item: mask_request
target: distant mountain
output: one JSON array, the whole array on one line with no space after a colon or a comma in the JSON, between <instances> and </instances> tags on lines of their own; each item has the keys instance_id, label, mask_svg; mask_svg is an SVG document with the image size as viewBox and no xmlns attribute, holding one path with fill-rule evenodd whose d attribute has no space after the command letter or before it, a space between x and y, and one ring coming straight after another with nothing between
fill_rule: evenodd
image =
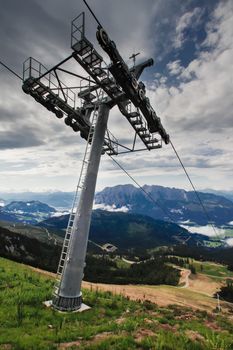
<instances>
[{"instance_id":1,"label":"distant mountain","mask_svg":"<svg viewBox=\"0 0 233 350\"><path fill-rule=\"evenodd\" d=\"M20 221L15 214L6 212L4 211L0 208L0 221L18 222Z\"/></svg>"},{"instance_id":2,"label":"distant mountain","mask_svg":"<svg viewBox=\"0 0 233 350\"><path fill-rule=\"evenodd\" d=\"M49 214L56 212L56 210L48 205L39 201L30 201L26 202L20 201L14 201L4 207L4 211L9 212L20 213L22 213L20 212L33 214L38 213L51 213Z\"/></svg>"},{"instance_id":3,"label":"distant mountain","mask_svg":"<svg viewBox=\"0 0 233 350\"><path fill-rule=\"evenodd\" d=\"M186 221L190 221L202 225L206 225L208 220L202 209L194 192L185 190L152 185L153 186L144 185L143 188L157 204L157 205L142 191L132 185L121 185L113 187L108 187L95 195L95 204L101 204L115 207L116 208L127 207L129 213L136 213L150 216L155 219L159 219L166 220L170 218L177 223ZM229 222L233 220L233 202L232 202L224 197L209 193L204 193L198 192L201 199L211 220L217 225L227 224Z\"/></svg>"},{"instance_id":4,"label":"distant mountain","mask_svg":"<svg viewBox=\"0 0 233 350\"><path fill-rule=\"evenodd\" d=\"M96 243L101 244L110 243L115 245L119 248L124 250L133 249L141 250L150 249L160 246L167 245L169 246L187 242L187 244L192 245L204 244L204 241L208 241L209 237L203 235L191 234L185 229L175 224L153 219L147 216L117 212L110 212L102 210L93 211L89 238ZM38 224L40 226L55 230L65 230L68 220L68 215L65 216L53 217Z\"/></svg>"},{"instance_id":5,"label":"distant mountain","mask_svg":"<svg viewBox=\"0 0 233 350\"><path fill-rule=\"evenodd\" d=\"M74 195L74 192L62 192L59 191L55 192L26 192L12 193L8 193L0 192L0 197L4 198L4 202L11 203L9 202L16 201L22 201L26 202L35 201L39 201L45 203L46 203L51 206L56 208L60 207L65 208L71 208L72 203Z\"/></svg>"},{"instance_id":6,"label":"distant mountain","mask_svg":"<svg viewBox=\"0 0 233 350\"><path fill-rule=\"evenodd\" d=\"M201 192L204 192L211 193L215 194L219 196L223 196L228 199L232 201L233 203L233 191L221 190L206 189Z\"/></svg>"},{"instance_id":7,"label":"distant mountain","mask_svg":"<svg viewBox=\"0 0 233 350\"><path fill-rule=\"evenodd\" d=\"M30 201L26 202L20 201L14 201L9 204L5 205L4 207L0 207L0 220L10 221L15 222L23 222L33 224L43 220L49 217L57 211L46 204L39 201Z\"/></svg>"},{"instance_id":8,"label":"distant mountain","mask_svg":"<svg viewBox=\"0 0 233 350\"><path fill-rule=\"evenodd\" d=\"M112 206L112 211L117 210L128 211L130 213L137 213L150 216L155 219L167 220L169 218L178 223L185 221L190 221L200 225L206 225L208 221L193 191L186 191L182 189L170 188L152 185L153 186L145 185L143 187L158 204L156 205L139 189L132 185L118 185L120 186L108 187L96 194L95 199L95 203L100 207L109 210ZM74 196L74 192L24 192L22 193L0 193L0 196L7 205L11 201L21 201L25 202L38 201L46 203L50 206L57 208L71 208L72 202ZM201 198L208 213L215 225L224 225L233 220L233 202L220 194L199 192L200 199ZM232 192L226 191L221 192L230 198Z\"/></svg>"}]
</instances>

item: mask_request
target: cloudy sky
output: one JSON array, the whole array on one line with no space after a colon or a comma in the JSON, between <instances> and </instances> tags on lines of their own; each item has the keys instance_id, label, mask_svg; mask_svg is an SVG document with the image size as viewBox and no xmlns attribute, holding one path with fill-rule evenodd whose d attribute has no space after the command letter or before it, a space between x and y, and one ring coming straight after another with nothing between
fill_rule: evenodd
<instances>
[{"instance_id":1,"label":"cloudy sky","mask_svg":"<svg viewBox=\"0 0 233 350\"><path fill-rule=\"evenodd\" d=\"M233 156L233 65L233 1L197 0L88 0L90 4L101 22L117 45L124 59L130 64L129 57L133 52L139 52L138 61L153 57L155 62L153 67L146 70L142 77L147 86L147 93L153 106L163 123L198 189L210 188L232 190ZM9 191L36 191L55 190L72 191L76 186L83 152L84 142L79 136L29 96L24 94L21 88L21 81L0 65L0 192ZM33 0L0 0L0 59L22 76L22 62L30 56L36 58L49 68L70 54L70 21L86 8L81 0L49 0L45 1ZM180 166L170 145L164 145L162 149L118 156L117 160L142 184L153 184L190 189L189 184ZM97 188L130 182L129 178L117 168L108 157L104 155L101 165ZM116 137L129 141L129 135L134 136L124 119L115 107L110 116L109 127ZM87 11L87 37L95 41L96 50L103 54L95 40L96 23ZM75 63L72 69L80 71ZM73 79L67 83L76 84Z\"/></svg>"}]
</instances>

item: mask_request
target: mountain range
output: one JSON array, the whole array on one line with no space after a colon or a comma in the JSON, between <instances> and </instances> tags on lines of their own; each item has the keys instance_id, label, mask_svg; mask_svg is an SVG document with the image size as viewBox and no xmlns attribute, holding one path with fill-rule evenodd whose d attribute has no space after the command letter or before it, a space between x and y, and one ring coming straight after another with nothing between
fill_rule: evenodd
<instances>
[{"instance_id":1,"label":"mountain range","mask_svg":"<svg viewBox=\"0 0 233 350\"><path fill-rule=\"evenodd\" d=\"M0 192L0 202L7 204L8 204L13 201L22 201L26 202L35 201L39 201L47 204L50 206L57 208L69 208L71 207L74 196L74 192L68 192L56 191L54 192L14 192Z\"/></svg>"},{"instance_id":2,"label":"mountain range","mask_svg":"<svg viewBox=\"0 0 233 350\"><path fill-rule=\"evenodd\" d=\"M175 224L153 219L149 217L136 214L132 214L117 212L109 212L102 210L93 210L89 239L88 251L93 253L102 254L100 247L108 243L112 244L117 247L117 254L130 254L143 255L162 246L171 247L182 245L192 247L205 247L212 239L203 235L191 234L185 229ZM36 264L36 261L41 261L39 265L48 258L41 256L48 253L53 261L53 268L55 267L54 262L54 258L57 262L59 255L58 251L60 250L68 220L68 214L62 216L49 218L37 224L37 226L28 225L24 223L13 223L0 221L0 236L1 242L0 255L22 261Z\"/></svg>"},{"instance_id":3,"label":"mountain range","mask_svg":"<svg viewBox=\"0 0 233 350\"><path fill-rule=\"evenodd\" d=\"M53 215L57 210L52 207L39 201L30 201L26 202L20 201L14 201L4 206L0 206L0 220L15 222L23 222L33 224L46 219Z\"/></svg>"},{"instance_id":4,"label":"mountain range","mask_svg":"<svg viewBox=\"0 0 233 350\"><path fill-rule=\"evenodd\" d=\"M195 224L204 225L208 224L209 219L216 225L226 225L233 220L233 202L225 197L209 193L197 192L205 208L206 214L204 211L194 191L186 191L181 189L169 188L153 185L152 186L144 185L143 188L144 192L132 185L120 185L112 187L107 187L102 191L96 194L95 199L95 203L104 208L109 206L116 210L126 210L130 213L136 213L151 216L152 218L164 220L171 220L178 223L189 222L194 222Z\"/></svg>"},{"instance_id":5,"label":"mountain range","mask_svg":"<svg viewBox=\"0 0 233 350\"><path fill-rule=\"evenodd\" d=\"M107 210L112 212L119 211L150 216L154 219L166 221L171 221L180 224L187 223L196 225L207 225L210 221L217 226L228 225L233 219L233 203L231 200L213 193L198 192L198 195L204 205L205 213L195 193L196 192L181 189L171 188L153 185L144 185L142 190L132 185L119 185L112 187L107 187L101 191L96 193L94 208ZM11 194L11 198L17 197L26 199L35 196L34 200L14 201L9 203L10 194L1 197L1 203L6 205L0 205L0 220L16 221L14 222L22 221L33 224L44 220L54 215L57 210L52 207L59 208L63 211L66 208L70 208L74 194L71 192L51 192L47 193L31 193ZM44 199L45 204L38 200L38 197Z\"/></svg>"}]
</instances>

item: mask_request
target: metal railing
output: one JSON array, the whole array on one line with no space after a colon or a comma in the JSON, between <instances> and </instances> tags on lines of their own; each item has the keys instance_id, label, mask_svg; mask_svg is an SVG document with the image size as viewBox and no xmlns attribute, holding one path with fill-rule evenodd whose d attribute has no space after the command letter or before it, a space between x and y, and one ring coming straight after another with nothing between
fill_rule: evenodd
<instances>
[{"instance_id":1,"label":"metal railing","mask_svg":"<svg viewBox=\"0 0 233 350\"><path fill-rule=\"evenodd\" d=\"M55 71L48 72L48 69L39 61L31 57L29 57L23 64L23 82L30 78L33 78L37 80L54 92L60 98L69 104L72 108L76 108L76 93L59 79Z\"/></svg>"},{"instance_id":2,"label":"metal railing","mask_svg":"<svg viewBox=\"0 0 233 350\"><path fill-rule=\"evenodd\" d=\"M85 14L86 13L82 12L71 22L71 47L77 42L81 40L85 35Z\"/></svg>"}]
</instances>

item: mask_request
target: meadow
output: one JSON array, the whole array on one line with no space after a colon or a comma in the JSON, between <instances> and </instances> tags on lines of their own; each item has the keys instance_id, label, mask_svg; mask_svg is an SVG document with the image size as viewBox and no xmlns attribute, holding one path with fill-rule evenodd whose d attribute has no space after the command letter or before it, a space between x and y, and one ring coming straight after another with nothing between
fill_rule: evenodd
<instances>
[{"instance_id":1,"label":"meadow","mask_svg":"<svg viewBox=\"0 0 233 350\"><path fill-rule=\"evenodd\" d=\"M48 275L43 275L24 265L0 258L0 349L14 350L50 350L54 349L113 350L139 349L144 350L194 350L219 349L228 350L233 349L233 325L229 318L216 313L210 313L176 305L170 305L166 307L161 307L146 300L132 301L125 297L96 289L84 290L84 297L85 303L91 306L90 310L83 313L60 313L44 306L43 301L50 299L52 294L54 279Z\"/></svg>"}]
</instances>

